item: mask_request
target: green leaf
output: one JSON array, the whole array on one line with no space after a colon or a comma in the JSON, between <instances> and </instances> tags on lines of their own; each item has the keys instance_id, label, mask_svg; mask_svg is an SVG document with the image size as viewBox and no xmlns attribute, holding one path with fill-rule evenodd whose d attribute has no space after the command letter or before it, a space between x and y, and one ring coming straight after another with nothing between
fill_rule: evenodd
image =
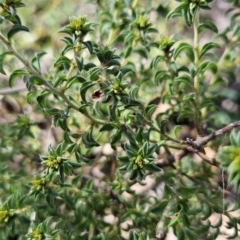
<instances>
[{"instance_id":1,"label":"green leaf","mask_svg":"<svg viewBox=\"0 0 240 240\"><path fill-rule=\"evenodd\" d=\"M42 56L43 57L46 53L47 52L38 52L40 53L35 53L35 57L32 59L31 64L32 66L36 71L41 72L40 60Z\"/></svg>"},{"instance_id":2,"label":"green leaf","mask_svg":"<svg viewBox=\"0 0 240 240\"><path fill-rule=\"evenodd\" d=\"M136 106L140 106L141 104L139 101L129 97L128 95L122 95L120 99L121 99L121 103L122 102L126 105L126 109L127 107Z\"/></svg>"},{"instance_id":3,"label":"green leaf","mask_svg":"<svg viewBox=\"0 0 240 240\"><path fill-rule=\"evenodd\" d=\"M177 47L177 48L174 49L173 53L173 57L176 61L176 59L182 52L184 52L188 55L187 56L194 56L193 50L193 48L190 44L183 42L184 43L180 43ZM194 61L194 57L193 58L191 57L190 60L193 61Z\"/></svg>"},{"instance_id":4,"label":"green leaf","mask_svg":"<svg viewBox=\"0 0 240 240\"><path fill-rule=\"evenodd\" d=\"M206 20L205 23L203 23L198 26L198 32L201 33L204 29L208 29L216 33L218 33L218 30L216 26L212 21L208 20Z\"/></svg>"},{"instance_id":5,"label":"green leaf","mask_svg":"<svg viewBox=\"0 0 240 240\"><path fill-rule=\"evenodd\" d=\"M3 68L3 62L6 56L8 55L12 55L12 53L8 52L6 52L0 55L0 73L4 74L5 76L6 74Z\"/></svg>"},{"instance_id":6,"label":"green leaf","mask_svg":"<svg viewBox=\"0 0 240 240\"><path fill-rule=\"evenodd\" d=\"M72 77L68 80L66 87L66 89L70 88L71 86L77 83L83 83L87 81L85 78L79 75L76 75Z\"/></svg>"},{"instance_id":7,"label":"green leaf","mask_svg":"<svg viewBox=\"0 0 240 240\"><path fill-rule=\"evenodd\" d=\"M12 87L14 82L15 81L17 77L22 76L29 74L28 71L27 71L23 69L17 69L19 70L14 70L11 74L9 78L9 86Z\"/></svg>"},{"instance_id":8,"label":"green leaf","mask_svg":"<svg viewBox=\"0 0 240 240\"><path fill-rule=\"evenodd\" d=\"M21 31L30 32L29 30L30 29L26 27L18 24L13 25L12 27L9 31L7 35L8 40L12 40L10 39L17 33Z\"/></svg>"},{"instance_id":9,"label":"green leaf","mask_svg":"<svg viewBox=\"0 0 240 240\"><path fill-rule=\"evenodd\" d=\"M71 133L72 132L66 131L69 129L65 128L64 127L65 133L64 131L64 136L63 137L66 144L68 144L68 145L73 143L73 142L70 137Z\"/></svg>"},{"instance_id":10,"label":"green leaf","mask_svg":"<svg viewBox=\"0 0 240 240\"><path fill-rule=\"evenodd\" d=\"M122 134L122 130L120 128L119 131L118 129L114 135L112 135L110 142L111 145L113 145L120 142Z\"/></svg>"},{"instance_id":11,"label":"green leaf","mask_svg":"<svg viewBox=\"0 0 240 240\"><path fill-rule=\"evenodd\" d=\"M86 97L86 93L88 89L95 85L95 82L86 82L84 83L83 83L80 89L80 94L83 102L87 103Z\"/></svg>"},{"instance_id":12,"label":"green leaf","mask_svg":"<svg viewBox=\"0 0 240 240\"><path fill-rule=\"evenodd\" d=\"M177 216L174 216L171 220L168 225L168 227L170 227L176 224L179 220L180 215L178 212Z\"/></svg>"},{"instance_id":13,"label":"green leaf","mask_svg":"<svg viewBox=\"0 0 240 240\"><path fill-rule=\"evenodd\" d=\"M178 136L179 131L183 128L182 127L181 125L176 125L173 130L173 132L176 139Z\"/></svg>"},{"instance_id":14,"label":"green leaf","mask_svg":"<svg viewBox=\"0 0 240 240\"><path fill-rule=\"evenodd\" d=\"M93 54L93 49L92 42L90 41L83 41L83 43L89 51L90 54Z\"/></svg>"},{"instance_id":15,"label":"green leaf","mask_svg":"<svg viewBox=\"0 0 240 240\"><path fill-rule=\"evenodd\" d=\"M221 46L219 44L211 42L210 42L208 43L207 43L203 46L201 51L200 54L200 58L208 51L211 49L216 48L221 48Z\"/></svg>"},{"instance_id":16,"label":"green leaf","mask_svg":"<svg viewBox=\"0 0 240 240\"><path fill-rule=\"evenodd\" d=\"M165 57L161 55L158 56L152 59L154 60L151 61L150 68L154 68L158 66L156 65L160 62L164 61Z\"/></svg>"},{"instance_id":17,"label":"green leaf","mask_svg":"<svg viewBox=\"0 0 240 240\"><path fill-rule=\"evenodd\" d=\"M230 137L230 141L233 146L240 147L240 131L237 131L235 130L231 132Z\"/></svg>"},{"instance_id":18,"label":"green leaf","mask_svg":"<svg viewBox=\"0 0 240 240\"><path fill-rule=\"evenodd\" d=\"M53 85L55 88L62 84L65 80L66 82L66 76L65 75L61 75L57 77L53 84Z\"/></svg>"},{"instance_id":19,"label":"green leaf","mask_svg":"<svg viewBox=\"0 0 240 240\"><path fill-rule=\"evenodd\" d=\"M95 81L99 78L99 74L101 70L99 67L94 67L92 68L91 68L89 72L91 81Z\"/></svg>"},{"instance_id":20,"label":"green leaf","mask_svg":"<svg viewBox=\"0 0 240 240\"><path fill-rule=\"evenodd\" d=\"M211 216L212 212L212 210L210 206L206 204L203 204L202 210L201 213L202 216L201 217L202 220L206 220Z\"/></svg>"},{"instance_id":21,"label":"green leaf","mask_svg":"<svg viewBox=\"0 0 240 240\"><path fill-rule=\"evenodd\" d=\"M184 8L182 11L182 15L184 19L186 24L189 26L191 26L192 25L194 16L193 16L188 8Z\"/></svg>"},{"instance_id":22,"label":"green leaf","mask_svg":"<svg viewBox=\"0 0 240 240\"><path fill-rule=\"evenodd\" d=\"M205 60L207 61L203 61L200 65L197 71L201 74L203 74L206 72L204 71L211 70L214 74L217 73L218 69L217 65L215 65L217 64L209 60Z\"/></svg>"},{"instance_id":23,"label":"green leaf","mask_svg":"<svg viewBox=\"0 0 240 240\"><path fill-rule=\"evenodd\" d=\"M94 139L92 135L92 128L90 131L84 134L82 138L82 142L85 144L86 148L91 148L96 146L96 147L100 145L94 140Z\"/></svg>"},{"instance_id":24,"label":"green leaf","mask_svg":"<svg viewBox=\"0 0 240 240\"><path fill-rule=\"evenodd\" d=\"M200 104L200 108L199 106L200 109L211 106L213 105L213 101L210 99L205 98Z\"/></svg>"},{"instance_id":25,"label":"green leaf","mask_svg":"<svg viewBox=\"0 0 240 240\"><path fill-rule=\"evenodd\" d=\"M111 131L116 127L114 125L110 123L108 123L104 124L100 129L99 132L107 131Z\"/></svg>"},{"instance_id":26,"label":"green leaf","mask_svg":"<svg viewBox=\"0 0 240 240\"><path fill-rule=\"evenodd\" d=\"M129 179L132 180L136 179L138 176L138 171L136 168L134 171L133 169L130 175Z\"/></svg>"},{"instance_id":27,"label":"green leaf","mask_svg":"<svg viewBox=\"0 0 240 240\"><path fill-rule=\"evenodd\" d=\"M151 211L152 213L157 215L161 215L168 204L169 202L168 200L163 199L160 203L150 209L150 213Z\"/></svg>"},{"instance_id":28,"label":"green leaf","mask_svg":"<svg viewBox=\"0 0 240 240\"><path fill-rule=\"evenodd\" d=\"M45 100L46 96L47 98L48 93L44 93L42 94L37 97L37 101L39 105L43 108L45 108L46 105Z\"/></svg>"},{"instance_id":29,"label":"green leaf","mask_svg":"<svg viewBox=\"0 0 240 240\"><path fill-rule=\"evenodd\" d=\"M35 96L36 92L35 90L31 90L33 91L29 91L27 94L26 99L29 104L31 104L31 101L34 96Z\"/></svg>"},{"instance_id":30,"label":"green leaf","mask_svg":"<svg viewBox=\"0 0 240 240\"><path fill-rule=\"evenodd\" d=\"M54 195L50 193L48 195L47 193L46 200L46 201L51 208L54 209L55 209L54 200Z\"/></svg>"},{"instance_id":31,"label":"green leaf","mask_svg":"<svg viewBox=\"0 0 240 240\"><path fill-rule=\"evenodd\" d=\"M143 166L145 167L144 168L149 171L152 172L160 172L162 169L157 166L153 164L147 164Z\"/></svg>"},{"instance_id":32,"label":"green leaf","mask_svg":"<svg viewBox=\"0 0 240 240\"><path fill-rule=\"evenodd\" d=\"M48 117L56 115L60 113L60 110L55 108L52 108L48 109L44 108L43 111L45 116Z\"/></svg>"},{"instance_id":33,"label":"green leaf","mask_svg":"<svg viewBox=\"0 0 240 240\"><path fill-rule=\"evenodd\" d=\"M171 79L171 77L168 71L164 70L158 70L160 71L156 71L158 72L156 73L154 78L156 83L159 84L163 82L164 81Z\"/></svg>"},{"instance_id":34,"label":"green leaf","mask_svg":"<svg viewBox=\"0 0 240 240\"><path fill-rule=\"evenodd\" d=\"M87 163L91 162L92 161L88 158L82 155L80 151L76 151L75 153L75 157L77 162L82 163L82 162Z\"/></svg>"},{"instance_id":35,"label":"green leaf","mask_svg":"<svg viewBox=\"0 0 240 240\"><path fill-rule=\"evenodd\" d=\"M126 58L128 58L132 52L133 49L132 46L128 46L125 52L124 58L125 57Z\"/></svg>"},{"instance_id":36,"label":"green leaf","mask_svg":"<svg viewBox=\"0 0 240 240\"><path fill-rule=\"evenodd\" d=\"M182 75L174 79L174 83L180 83L178 84L183 83L187 85L191 88L193 88L193 80L189 77L191 76L186 75Z\"/></svg>"},{"instance_id":37,"label":"green leaf","mask_svg":"<svg viewBox=\"0 0 240 240\"><path fill-rule=\"evenodd\" d=\"M193 231L186 227L184 228L185 232L185 233L189 240L196 240L198 237Z\"/></svg>"},{"instance_id":38,"label":"green leaf","mask_svg":"<svg viewBox=\"0 0 240 240\"><path fill-rule=\"evenodd\" d=\"M198 235L204 235L208 233L211 226L210 220L209 222L208 220L206 225L199 226L196 230L195 230Z\"/></svg>"},{"instance_id":39,"label":"green leaf","mask_svg":"<svg viewBox=\"0 0 240 240\"><path fill-rule=\"evenodd\" d=\"M148 118L151 118L152 115L157 108L157 105L153 104L152 104L148 106L147 105L145 112L146 110L146 114Z\"/></svg>"},{"instance_id":40,"label":"green leaf","mask_svg":"<svg viewBox=\"0 0 240 240\"><path fill-rule=\"evenodd\" d=\"M166 130L166 125L168 122L168 120L164 119L159 122L158 123L161 133L162 134L164 134Z\"/></svg>"},{"instance_id":41,"label":"green leaf","mask_svg":"<svg viewBox=\"0 0 240 240\"><path fill-rule=\"evenodd\" d=\"M81 57L75 57L75 59L77 66L78 70L81 72L83 68L83 58Z\"/></svg>"},{"instance_id":42,"label":"green leaf","mask_svg":"<svg viewBox=\"0 0 240 240\"><path fill-rule=\"evenodd\" d=\"M113 59L109 61L108 60L107 65L108 67L115 66L121 66L120 62L114 59Z\"/></svg>"},{"instance_id":43,"label":"green leaf","mask_svg":"<svg viewBox=\"0 0 240 240\"><path fill-rule=\"evenodd\" d=\"M189 3L185 2L184 2L179 5L172 11L167 15L167 19L173 18L177 17L182 16L183 12L184 9L188 9L189 5Z\"/></svg>"},{"instance_id":44,"label":"green leaf","mask_svg":"<svg viewBox=\"0 0 240 240\"><path fill-rule=\"evenodd\" d=\"M36 75L32 75L29 79L29 83L32 85L44 85L44 81L41 77Z\"/></svg>"},{"instance_id":45,"label":"green leaf","mask_svg":"<svg viewBox=\"0 0 240 240\"><path fill-rule=\"evenodd\" d=\"M61 58L60 56L54 64L54 67L58 67L64 65L70 65L71 64L71 60L65 56L61 56Z\"/></svg>"}]
</instances>

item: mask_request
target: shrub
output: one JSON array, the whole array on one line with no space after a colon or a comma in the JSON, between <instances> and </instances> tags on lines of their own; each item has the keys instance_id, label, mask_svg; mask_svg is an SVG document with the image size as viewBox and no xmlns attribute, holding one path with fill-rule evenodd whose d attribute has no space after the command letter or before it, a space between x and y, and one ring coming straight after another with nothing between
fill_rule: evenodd
<instances>
[{"instance_id":1,"label":"shrub","mask_svg":"<svg viewBox=\"0 0 240 240\"><path fill-rule=\"evenodd\" d=\"M7 75L10 88L0 90L3 105L16 116L11 121L4 111L0 128L1 136L0 201L0 239L27 239L31 240L54 239L78 240L83 239L142 239L165 239L171 227L177 239L215 239L222 235L233 240L238 236L240 219L233 211L239 211L240 177L240 132L231 129L240 126L239 117L238 75L240 27L238 21L240 5L238 1L230 0L226 1L229 24L220 33L212 17L217 1L209 0L185 0L160 3L162 1L115 0L92 1L85 6L93 9L94 14L73 16L67 21L67 13L53 7L57 1L47 1L45 7L39 3L29 3L29 8L19 9L26 5L20 0L6 0L0 2L2 32L0 36L2 51L0 58L0 71L2 76ZM51 31L37 34L37 20L49 27L53 26L51 17L43 22L48 10L57 18L60 41L53 39L55 35ZM70 2L64 8L77 12L77 1ZM23 98L21 82L27 87L26 101L29 105L27 109ZM48 51L54 55L53 59L45 57ZM48 145L48 139L50 135L56 137ZM26 107L13 107L15 102ZM31 30L22 22L28 22ZM6 87L4 81L0 85ZM14 94L14 98L6 95Z\"/></svg>"}]
</instances>

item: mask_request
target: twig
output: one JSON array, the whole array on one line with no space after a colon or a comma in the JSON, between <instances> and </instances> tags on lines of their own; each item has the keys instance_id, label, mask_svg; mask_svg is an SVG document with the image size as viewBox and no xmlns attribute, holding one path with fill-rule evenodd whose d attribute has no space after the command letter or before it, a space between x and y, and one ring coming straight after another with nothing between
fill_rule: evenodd
<instances>
[{"instance_id":1,"label":"twig","mask_svg":"<svg viewBox=\"0 0 240 240\"><path fill-rule=\"evenodd\" d=\"M6 95L15 93L20 92L27 91L27 88L25 87L17 87L13 88L8 88L0 89L0 95Z\"/></svg>"},{"instance_id":2,"label":"twig","mask_svg":"<svg viewBox=\"0 0 240 240\"><path fill-rule=\"evenodd\" d=\"M195 149L197 149L206 144L211 140L220 136L221 136L234 128L240 126L240 121L235 121L237 122L232 123L204 137L199 137L194 141L193 139L187 138L186 140L186 144L190 146Z\"/></svg>"},{"instance_id":3,"label":"twig","mask_svg":"<svg viewBox=\"0 0 240 240\"><path fill-rule=\"evenodd\" d=\"M212 159L206 156L205 154L190 146L186 146L186 150L187 150L196 154L201 157L204 161L214 166L218 167L219 166L215 163L214 159Z\"/></svg>"}]
</instances>

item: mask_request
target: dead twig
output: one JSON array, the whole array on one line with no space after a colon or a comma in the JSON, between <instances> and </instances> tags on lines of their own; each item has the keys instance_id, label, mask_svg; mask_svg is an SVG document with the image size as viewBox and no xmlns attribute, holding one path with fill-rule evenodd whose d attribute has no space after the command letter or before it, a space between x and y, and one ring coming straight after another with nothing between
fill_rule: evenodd
<instances>
[{"instance_id":1,"label":"dead twig","mask_svg":"<svg viewBox=\"0 0 240 240\"><path fill-rule=\"evenodd\" d=\"M230 124L204 137L199 137L195 140L188 138L186 140L186 144L190 146L195 149L199 149L201 147L206 144L213 139L223 135L234 128L240 126L240 121L236 121L236 122Z\"/></svg>"}]
</instances>

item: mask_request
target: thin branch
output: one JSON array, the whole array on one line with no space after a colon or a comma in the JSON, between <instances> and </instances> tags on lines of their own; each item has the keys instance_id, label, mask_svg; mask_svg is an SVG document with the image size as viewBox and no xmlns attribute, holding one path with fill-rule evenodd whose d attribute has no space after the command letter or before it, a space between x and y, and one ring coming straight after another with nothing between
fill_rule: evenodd
<instances>
[{"instance_id":1,"label":"thin branch","mask_svg":"<svg viewBox=\"0 0 240 240\"><path fill-rule=\"evenodd\" d=\"M0 41L2 41L5 46L9 51L11 53L15 56L23 63L27 70L28 70L29 74L34 75L42 79L43 83L52 93L57 95L63 99L67 104L70 108L74 109L79 112L79 107L70 100L69 99L64 93L65 92L60 91L57 89L42 76L41 73L37 72L24 57L22 57L7 39L0 33ZM94 117L86 110L85 116L86 116L92 121L95 123L101 124L105 124L107 122L104 120L98 119Z\"/></svg>"},{"instance_id":2,"label":"thin branch","mask_svg":"<svg viewBox=\"0 0 240 240\"><path fill-rule=\"evenodd\" d=\"M7 95L16 93L20 92L27 91L27 88L25 87L17 87L13 88L8 88L0 89L0 95Z\"/></svg>"},{"instance_id":3,"label":"thin branch","mask_svg":"<svg viewBox=\"0 0 240 240\"><path fill-rule=\"evenodd\" d=\"M190 146L195 149L198 149L209 142L209 141L213 140L213 139L223 135L231 130L236 127L239 127L240 125L240 121L236 121L236 122L230 124L204 137L199 137L195 140L188 138L186 139L186 143L189 147Z\"/></svg>"}]
</instances>

